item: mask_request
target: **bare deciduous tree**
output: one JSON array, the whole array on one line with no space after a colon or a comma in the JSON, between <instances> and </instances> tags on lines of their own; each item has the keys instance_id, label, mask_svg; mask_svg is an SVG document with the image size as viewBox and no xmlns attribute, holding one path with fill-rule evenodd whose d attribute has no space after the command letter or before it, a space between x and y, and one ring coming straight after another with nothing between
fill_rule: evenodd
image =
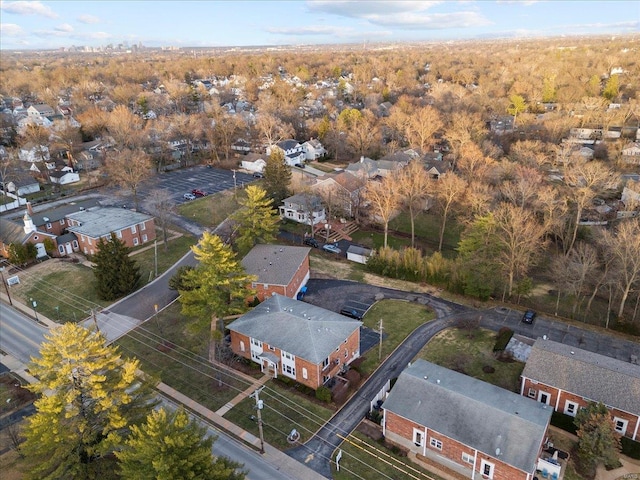
<instances>
[{"instance_id":1,"label":"bare deciduous tree","mask_svg":"<svg viewBox=\"0 0 640 480\"><path fill-rule=\"evenodd\" d=\"M157 225L161 227L163 234L164 250L168 251L168 239L167 228L170 222L170 219L175 210L176 205L170 192L165 189L154 189L149 194L147 198L149 212L156 217Z\"/></svg>"},{"instance_id":2,"label":"bare deciduous tree","mask_svg":"<svg viewBox=\"0 0 640 480\"><path fill-rule=\"evenodd\" d=\"M402 202L409 210L411 225L411 246L415 246L415 218L417 211L424 210L425 199L428 193L431 182L427 173L421 161L417 160L413 160L404 168L398 171L394 177L396 181L396 187Z\"/></svg>"},{"instance_id":3,"label":"bare deciduous tree","mask_svg":"<svg viewBox=\"0 0 640 480\"><path fill-rule=\"evenodd\" d=\"M392 177L385 177L381 182L372 181L367 184L364 195L371 208L371 215L375 221L383 224L384 230L384 247L387 248L388 232L388 225L393 215L398 210L400 199L395 187L395 183Z\"/></svg>"},{"instance_id":4,"label":"bare deciduous tree","mask_svg":"<svg viewBox=\"0 0 640 480\"><path fill-rule=\"evenodd\" d=\"M123 188L130 190L133 196L135 209L138 210L138 188L143 181L150 177L153 168L152 163L148 155L142 151L126 149L120 152L113 152L107 158L106 167L108 175L113 182Z\"/></svg>"}]
</instances>

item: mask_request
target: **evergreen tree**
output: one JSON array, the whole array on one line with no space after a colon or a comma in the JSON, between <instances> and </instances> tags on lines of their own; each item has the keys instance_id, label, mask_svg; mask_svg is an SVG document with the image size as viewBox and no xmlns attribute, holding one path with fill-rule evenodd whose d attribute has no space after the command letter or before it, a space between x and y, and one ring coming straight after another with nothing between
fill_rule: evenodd
<instances>
[{"instance_id":1,"label":"evergreen tree","mask_svg":"<svg viewBox=\"0 0 640 480\"><path fill-rule=\"evenodd\" d=\"M620 435L615 431L615 427L610 413L604 404L591 402L586 408L582 409L576 414L575 423L578 428L577 435L579 439L578 446L578 455L583 466L591 470L601 463L608 468L615 468L619 463L619 453L621 449Z\"/></svg>"},{"instance_id":2,"label":"evergreen tree","mask_svg":"<svg viewBox=\"0 0 640 480\"><path fill-rule=\"evenodd\" d=\"M259 187L251 185L246 188L247 198L239 201L242 207L233 215L233 219L238 223L238 227L239 235L236 241L238 249L242 252L246 252L252 248L256 243L269 243L275 240L278 229L279 217L276 210L273 207L273 200L267 197L266 191Z\"/></svg>"},{"instance_id":3,"label":"evergreen tree","mask_svg":"<svg viewBox=\"0 0 640 480\"><path fill-rule=\"evenodd\" d=\"M25 265L32 262L36 259L37 255L37 249L35 245L31 243L22 244L20 243L11 243L9 246L9 261L16 265Z\"/></svg>"},{"instance_id":4,"label":"evergreen tree","mask_svg":"<svg viewBox=\"0 0 640 480\"><path fill-rule=\"evenodd\" d=\"M28 419L23 432L25 439L20 452L25 456L28 469L28 478L40 479L94 478L105 456L121 445L131 426L142 421L153 406L148 386L140 381L136 374L138 360L122 359L116 347L107 345L104 337L99 333L93 333L78 325L68 323L51 330L42 346L39 357L32 360L29 371L38 381L26 387L41 396L35 403L36 413Z\"/></svg>"},{"instance_id":5,"label":"evergreen tree","mask_svg":"<svg viewBox=\"0 0 640 480\"><path fill-rule=\"evenodd\" d=\"M124 242L118 239L114 232L108 242L101 238L97 244L97 252L92 256L92 260L95 265L93 270L96 281L97 292L100 298L107 300L113 300L130 293L135 289L137 284L140 279L139 267L134 260L129 257L130 248L126 246Z\"/></svg>"},{"instance_id":6,"label":"evergreen tree","mask_svg":"<svg viewBox=\"0 0 640 480\"><path fill-rule=\"evenodd\" d=\"M603 97L610 101L612 101L618 96L619 92L619 82L618 75L611 75L607 81L602 93Z\"/></svg>"},{"instance_id":7,"label":"evergreen tree","mask_svg":"<svg viewBox=\"0 0 640 480\"><path fill-rule=\"evenodd\" d=\"M241 465L224 457L213 458L211 449L215 439L206 435L206 428L198 426L195 420L191 420L182 408L169 414L162 408L149 414L145 423L139 426L133 426L131 435L127 440L124 449L115 453L119 461L121 477L126 480L168 480L181 479L204 480L241 480L245 478L245 472L239 471Z\"/></svg>"},{"instance_id":8,"label":"evergreen tree","mask_svg":"<svg viewBox=\"0 0 640 480\"><path fill-rule=\"evenodd\" d=\"M283 200L289 196L289 187L292 175L291 171L291 167L286 164L284 158L284 153L278 148L273 148L271 153L267 159L264 171L264 176L263 185L269 197L273 199L273 204L276 208L280 206Z\"/></svg>"},{"instance_id":9,"label":"evergreen tree","mask_svg":"<svg viewBox=\"0 0 640 480\"><path fill-rule=\"evenodd\" d=\"M218 317L245 312L246 306L246 299L254 296L249 287L255 276L247 275L232 249L221 240L219 236L205 232L198 245L190 247L199 263L194 269L185 271L182 281L182 287L179 291L183 314L209 321L213 316Z\"/></svg>"}]
</instances>

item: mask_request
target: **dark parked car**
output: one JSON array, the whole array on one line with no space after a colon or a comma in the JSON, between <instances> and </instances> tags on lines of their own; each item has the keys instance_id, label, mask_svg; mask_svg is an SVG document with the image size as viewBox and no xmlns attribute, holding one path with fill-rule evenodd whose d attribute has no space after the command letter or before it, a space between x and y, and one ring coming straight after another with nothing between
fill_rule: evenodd
<instances>
[{"instance_id":1,"label":"dark parked car","mask_svg":"<svg viewBox=\"0 0 640 480\"><path fill-rule=\"evenodd\" d=\"M341 315L344 315L355 319L360 320L363 318L363 314L358 311L358 310L350 308L342 308L340 312Z\"/></svg>"},{"instance_id":2,"label":"dark parked car","mask_svg":"<svg viewBox=\"0 0 640 480\"><path fill-rule=\"evenodd\" d=\"M319 244L317 240L313 238L307 238L304 240L304 244L315 248L319 248Z\"/></svg>"},{"instance_id":3,"label":"dark parked car","mask_svg":"<svg viewBox=\"0 0 640 480\"><path fill-rule=\"evenodd\" d=\"M255 172L251 175L255 178L264 178L264 174L260 172Z\"/></svg>"},{"instance_id":4,"label":"dark parked car","mask_svg":"<svg viewBox=\"0 0 640 480\"><path fill-rule=\"evenodd\" d=\"M527 310L524 314L522 320L522 322L528 324L532 324L536 316L537 315L535 311L531 310Z\"/></svg>"}]
</instances>

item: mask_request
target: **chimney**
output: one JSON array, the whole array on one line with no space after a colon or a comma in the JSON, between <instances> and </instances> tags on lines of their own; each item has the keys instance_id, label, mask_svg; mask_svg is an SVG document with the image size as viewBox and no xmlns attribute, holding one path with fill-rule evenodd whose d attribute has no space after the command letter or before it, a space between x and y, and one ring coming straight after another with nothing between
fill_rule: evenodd
<instances>
[{"instance_id":1,"label":"chimney","mask_svg":"<svg viewBox=\"0 0 640 480\"><path fill-rule=\"evenodd\" d=\"M32 206L30 202L28 202L26 204L27 212L31 217L34 213Z\"/></svg>"}]
</instances>

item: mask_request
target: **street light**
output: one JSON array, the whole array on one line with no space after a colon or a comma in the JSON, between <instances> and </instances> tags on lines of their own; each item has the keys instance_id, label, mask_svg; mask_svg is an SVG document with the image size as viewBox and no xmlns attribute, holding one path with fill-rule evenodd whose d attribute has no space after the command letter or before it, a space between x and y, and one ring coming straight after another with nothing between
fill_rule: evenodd
<instances>
[{"instance_id":1,"label":"street light","mask_svg":"<svg viewBox=\"0 0 640 480\"><path fill-rule=\"evenodd\" d=\"M55 306L57 322L59 323L60 319L59 314L59 308L60 308L59 306Z\"/></svg>"},{"instance_id":2,"label":"street light","mask_svg":"<svg viewBox=\"0 0 640 480\"><path fill-rule=\"evenodd\" d=\"M34 313L36 321L40 320L38 318L36 307L37 309L37 302L32 298L30 298L30 299Z\"/></svg>"}]
</instances>

